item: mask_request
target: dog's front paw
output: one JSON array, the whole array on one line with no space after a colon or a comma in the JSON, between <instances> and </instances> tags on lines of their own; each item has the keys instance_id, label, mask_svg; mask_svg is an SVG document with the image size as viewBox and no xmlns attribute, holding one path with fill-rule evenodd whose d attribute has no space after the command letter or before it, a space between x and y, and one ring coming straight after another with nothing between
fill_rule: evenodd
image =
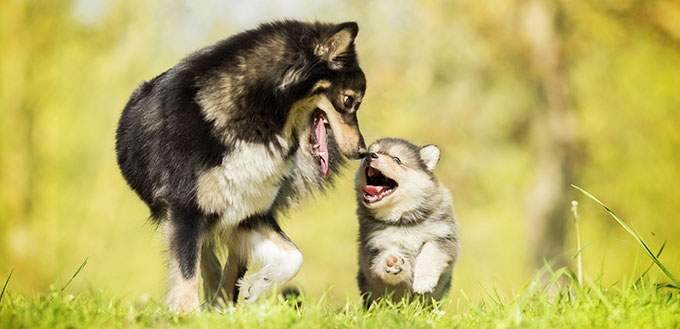
<instances>
[{"instance_id":1,"label":"dog's front paw","mask_svg":"<svg viewBox=\"0 0 680 329\"><path fill-rule=\"evenodd\" d=\"M413 292L418 294L422 294L431 293L434 289L438 281L438 277L434 276L415 276L412 287Z\"/></svg>"},{"instance_id":2,"label":"dog's front paw","mask_svg":"<svg viewBox=\"0 0 680 329\"><path fill-rule=\"evenodd\" d=\"M261 294L269 290L272 286L272 280L266 277L262 277L256 273L244 277L239 280L237 284L239 288L239 293L244 299L245 303L251 303L257 300Z\"/></svg>"}]
</instances>

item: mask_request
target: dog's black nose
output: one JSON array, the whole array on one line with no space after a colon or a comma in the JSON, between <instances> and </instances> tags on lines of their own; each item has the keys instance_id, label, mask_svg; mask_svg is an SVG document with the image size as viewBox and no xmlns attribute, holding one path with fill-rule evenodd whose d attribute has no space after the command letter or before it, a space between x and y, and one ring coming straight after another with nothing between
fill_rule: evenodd
<instances>
[{"instance_id":1,"label":"dog's black nose","mask_svg":"<svg viewBox=\"0 0 680 329\"><path fill-rule=\"evenodd\" d=\"M358 143L356 159L362 159L366 157L367 156L367 152L363 136L360 136L359 145Z\"/></svg>"},{"instance_id":2,"label":"dog's black nose","mask_svg":"<svg viewBox=\"0 0 680 329\"><path fill-rule=\"evenodd\" d=\"M368 155L369 156L371 157L369 158L378 159L378 154L374 152L369 152Z\"/></svg>"}]
</instances>

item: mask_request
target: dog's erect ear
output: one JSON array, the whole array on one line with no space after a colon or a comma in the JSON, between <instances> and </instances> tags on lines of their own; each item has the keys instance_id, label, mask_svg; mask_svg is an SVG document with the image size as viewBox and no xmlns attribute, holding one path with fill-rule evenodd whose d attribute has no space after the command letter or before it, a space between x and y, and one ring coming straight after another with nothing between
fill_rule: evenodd
<instances>
[{"instance_id":1,"label":"dog's erect ear","mask_svg":"<svg viewBox=\"0 0 680 329\"><path fill-rule=\"evenodd\" d=\"M338 25L336 27L333 34L315 49L316 55L328 62L331 68L337 69L339 65L332 65L335 59L340 55L350 50L353 46L354 39L355 39L358 32L358 25L354 22L346 22Z\"/></svg>"},{"instance_id":2,"label":"dog's erect ear","mask_svg":"<svg viewBox=\"0 0 680 329\"><path fill-rule=\"evenodd\" d=\"M435 145L432 144L421 147L419 152L421 158L428 170L432 171L436 166L439 160L440 156L440 149Z\"/></svg>"}]
</instances>

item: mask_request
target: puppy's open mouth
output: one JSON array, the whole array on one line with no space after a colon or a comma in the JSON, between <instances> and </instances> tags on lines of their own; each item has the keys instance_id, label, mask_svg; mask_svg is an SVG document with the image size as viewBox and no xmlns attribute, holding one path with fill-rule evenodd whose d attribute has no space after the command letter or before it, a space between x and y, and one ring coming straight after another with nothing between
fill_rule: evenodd
<instances>
[{"instance_id":1,"label":"puppy's open mouth","mask_svg":"<svg viewBox=\"0 0 680 329\"><path fill-rule=\"evenodd\" d=\"M311 136L310 136L312 148L312 155L319 158L321 172L324 178L327 178L329 173L329 164L328 141L327 129L328 121L323 111L316 109L313 115L313 124Z\"/></svg>"},{"instance_id":2,"label":"puppy's open mouth","mask_svg":"<svg viewBox=\"0 0 680 329\"><path fill-rule=\"evenodd\" d=\"M365 171L366 179L366 186L361 187L361 189L364 194L364 201L369 204L375 203L380 201L394 192L398 186L397 182L383 175L379 170L369 166L367 166Z\"/></svg>"}]
</instances>

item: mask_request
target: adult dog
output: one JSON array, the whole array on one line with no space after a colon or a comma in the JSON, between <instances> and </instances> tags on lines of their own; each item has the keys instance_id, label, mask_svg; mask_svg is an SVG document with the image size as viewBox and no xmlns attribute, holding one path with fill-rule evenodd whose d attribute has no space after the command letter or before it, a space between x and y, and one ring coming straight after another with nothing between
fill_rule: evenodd
<instances>
[{"instance_id":1,"label":"adult dog","mask_svg":"<svg viewBox=\"0 0 680 329\"><path fill-rule=\"evenodd\" d=\"M335 24L282 21L263 24L195 52L167 71L138 87L124 108L116 134L118 163L128 184L150 208L152 220L160 225L167 241L169 282L167 301L172 311L183 312L194 310L199 306L199 270L204 280L204 295L209 302L217 297L235 301L240 293L246 301L253 301L274 285L283 284L297 273L302 261L302 254L280 228L275 218L277 212L330 184L333 176L346 158L357 158L366 148L358 126L356 114L364 94L366 82L353 47L359 26L352 22ZM223 269L214 249L222 246L228 248L228 259ZM252 263L261 264L261 270L245 276L246 268Z\"/></svg>"}]
</instances>

